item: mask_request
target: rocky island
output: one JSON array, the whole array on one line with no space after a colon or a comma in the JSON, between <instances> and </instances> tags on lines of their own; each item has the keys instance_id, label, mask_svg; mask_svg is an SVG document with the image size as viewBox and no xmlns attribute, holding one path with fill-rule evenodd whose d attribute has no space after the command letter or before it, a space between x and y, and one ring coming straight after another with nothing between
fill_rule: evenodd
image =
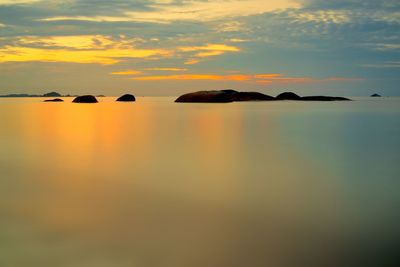
<instances>
[{"instance_id":1,"label":"rocky island","mask_svg":"<svg viewBox=\"0 0 400 267\"><path fill-rule=\"evenodd\" d=\"M95 99L97 98L91 95L82 95L84 96L79 96L75 98L72 102L75 103L98 103L97 99Z\"/></svg>"},{"instance_id":2,"label":"rocky island","mask_svg":"<svg viewBox=\"0 0 400 267\"><path fill-rule=\"evenodd\" d=\"M181 103L228 103L232 102L253 101L272 101L285 100L308 101L349 101L350 99L342 97L322 96L306 96L302 97L292 92L285 92L275 97L267 95L257 92L240 92L233 90L227 90L201 91L185 94L177 98L174 102Z\"/></svg>"},{"instance_id":3,"label":"rocky island","mask_svg":"<svg viewBox=\"0 0 400 267\"><path fill-rule=\"evenodd\" d=\"M117 99L116 101L121 102L135 102L136 100L134 95L128 94L126 94L122 96Z\"/></svg>"}]
</instances>

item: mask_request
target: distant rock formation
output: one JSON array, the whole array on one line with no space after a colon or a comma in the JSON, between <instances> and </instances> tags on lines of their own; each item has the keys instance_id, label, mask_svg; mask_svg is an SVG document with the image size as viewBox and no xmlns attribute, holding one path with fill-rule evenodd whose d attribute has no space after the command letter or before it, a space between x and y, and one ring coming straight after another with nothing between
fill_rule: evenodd
<instances>
[{"instance_id":1,"label":"distant rock formation","mask_svg":"<svg viewBox=\"0 0 400 267\"><path fill-rule=\"evenodd\" d=\"M376 94L372 94L371 97L381 97L381 95L374 93Z\"/></svg>"},{"instance_id":2,"label":"distant rock formation","mask_svg":"<svg viewBox=\"0 0 400 267\"><path fill-rule=\"evenodd\" d=\"M74 103L98 103L97 99L94 96L90 95L82 95L84 96L79 96L74 99L73 102Z\"/></svg>"},{"instance_id":3,"label":"distant rock formation","mask_svg":"<svg viewBox=\"0 0 400 267\"><path fill-rule=\"evenodd\" d=\"M342 97L323 96L322 96L304 96L306 97L301 97L300 100L307 101L350 101L350 99Z\"/></svg>"},{"instance_id":4,"label":"distant rock formation","mask_svg":"<svg viewBox=\"0 0 400 267\"><path fill-rule=\"evenodd\" d=\"M62 97L62 95L56 92L50 92L42 95L36 94L24 94L26 93L18 94L14 94L0 95L0 97L18 98L35 97Z\"/></svg>"},{"instance_id":5,"label":"distant rock formation","mask_svg":"<svg viewBox=\"0 0 400 267\"><path fill-rule=\"evenodd\" d=\"M299 100L302 98L296 94L292 92L285 92L280 94L275 98L278 100Z\"/></svg>"},{"instance_id":6,"label":"distant rock formation","mask_svg":"<svg viewBox=\"0 0 400 267\"><path fill-rule=\"evenodd\" d=\"M234 90L228 89L229 90L207 91L202 91L191 93L185 94L179 97L175 102L182 103L227 103L239 101L264 101L275 100L275 98L261 93L255 92L239 92Z\"/></svg>"},{"instance_id":7,"label":"distant rock formation","mask_svg":"<svg viewBox=\"0 0 400 267\"><path fill-rule=\"evenodd\" d=\"M285 100L308 101L345 101L351 100L343 97L321 96L308 96L302 97L292 92L286 92L278 95L276 98L274 97L257 92L239 92L234 90L228 89L230 90L208 91L202 91L191 93L185 94L177 98L174 102L183 103L225 103L247 101L264 101Z\"/></svg>"},{"instance_id":8,"label":"distant rock formation","mask_svg":"<svg viewBox=\"0 0 400 267\"><path fill-rule=\"evenodd\" d=\"M57 92L49 92L51 93L47 93L42 96L44 97L61 97L62 95Z\"/></svg>"},{"instance_id":9,"label":"distant rock formation","mask_svg":"<svg viewBox=\"0 0 400 267\"><path fill-rule=\"evenodd\" d=\"M233 101L272 101L277 99L274 97L257 92L238 92L238 93L233 95Z\"/></svg>"},{"instance_id":10,"label":"distant rock formation","mask_svg":"<svg viewBox=\"0 0 400 267\"><path fill-rule=\"evenodd\" d=\"M306 96L302 97L292 92L285 92L280 94L275 98L278 100L287 100L306 101L343 101L350 100L350 99L342 97L322 96Z\"/></svg>"},{"instance_id":11,"label":"distant rock formation","mask_svg":"<svg viewBox=\"0 0 400 267\"><path fill-rule=\"evenodd\" d=\"M97 97L105 97L105 95L97 95Z\"/></svg>"},{"instance_id":12,"label":"distant rock formation","mask_svg":"<svg viewBox=\"0 0 400 267\"><path fill-rule=\"evenodd\" d=\"M123 102L135 102L136 100L134 95L128 94L126 94L122 96L117 99L116 101Z\"/></svg>"},{"instance_id":13,"label":"distant rock formation","mask_svg":"<svg viewBox=\"0 0 400 267\"><path fill-rule=\"evenodd\" d=\"M59 98L54 98L56 99L52 99L44 100L44 102L64 102L64 100Z\"/></svg>"}]
</instances>

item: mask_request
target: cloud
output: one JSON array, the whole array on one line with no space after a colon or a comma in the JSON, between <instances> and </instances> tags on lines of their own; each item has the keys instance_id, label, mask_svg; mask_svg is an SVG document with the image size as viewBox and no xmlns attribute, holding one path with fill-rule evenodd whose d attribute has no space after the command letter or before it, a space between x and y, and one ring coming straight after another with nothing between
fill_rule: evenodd
<instances>
[{"instance_id":1,"label":"cloud","mask_svg":"<svg viewBox=\"0 0 400 267\"><path fill-rule=\"evenodd\" d=\"M206 74L195 74L173 75L146 76L134 77L130 78L131 80L142 81L154 81L173 80L177 81L192 80L225 81L248 82L263 84L305 84L318 83L341 82L350 82L361 81L361 78L335 77L331 77L323 79L317 79L309 77L291 77L285 76L281 74L274 74L240 74L228 75Z\"/></svg>"},{"instance_id":2,"label":"cloud","mask_svg":"<svg viewBox=\"0 0 400 267\"><path fill-rule=\"evenodd\" d=\"M145 11L125 11L119 16L58 16L43 18L40 20L45 21L79 20L84 21L111 22L140 22L163 23L170 23L176 21L211 21L223 19L240 17L258 14L291 8L301 8L300 2L295 0L271 0L267 1L263 0L220 0L206 1L193 0L189 1L183 1L173 5L172 1L157 1L147 6L151 10Z\"/></svg>"},{"instance_id":3,"label":"cloud","mask_svg":"<svg viewBox=\"0 0 400 267\"><path fill-rule=\"evenodd\" d=\"M103 64L101 65L115 64L124 60L124 59L143 58L149 58L155 56L168 56L170 55L169 51L158 49L113 48L101 50L75 50L57 49L35 48L23 47L8 46L0 49L0 63L9 62L60 62L92 64Z\"/></svg>"},{"instance_id":4,"label":"cloud","mask_svg":"<svg viewBox=\"0 0 400 267\"><path fill-rule=\"evenodd\" d=\"M42 0L0 0L0 5L9 5L24 4L28 4L38 2Z\"/></svg>"},{"instance_id":5,"label":"cloud","mask_svg":"<svg viewBox=\"0 0 400 267\"><path fill-rule=\"evenodd\" d=\"M400 68L400 61L391 61L382 63L368 64L363 64L360 66L367 68Z\"/></svg>"},{"instance_id":6,"label":"cloud","mask_svg":"<svg viewBox=\"0 0 400 267\"><path fill-rule=\"evenodd\" d=\"M28 36L20 37L18 41L21 45L35 45L43 47L58 47L62 48L83 49L100 49L117 45L121 45L121 42L117 43L111 37L102 35L80 35L78 36Z\"/></svg>"},{"instance_id":7,"label":"cloud","mask_svg":"<svg viewBox=\"0 0 400 267\"><path fill-rule=\"evenodd\" d=\"M195 52L195 54L189 59L184 63L187 65L193 65L199 63L201 57L202 58L217 56L222 55L226 53L233 52L240 52L240 48L233 46L222 44L206 44L208 45L198 46L190 46L177 48L182 52Z\"/></svg>"},{"instance_id":8,"label":"cloud","mask_svg":"<svg viewBox=\"0 0 400 267\"><path fill-rule=\"evenodd\" d=\"M124 70L126 71L120 71L110 73L113 75L139 75L144 73L142 71L130 70Z\"/></svg>"},{"instance_id":9,"label":"cloud","mask_svg":"<svg viewBox=\"0 0 400 267\"><path fill-rule=\"evenodd\" d=\"M180 72L186 71L189 69L183 68L172 68L168 67L170 68L162 67L163 68L158 67L160 68L147 68L144 70L153 71L165 71Z\"/></svg>"},{"instance_id":10,"label":"cloud","mask_svg":"<svg viewBox=\"0 0 400 267\"><path fill-rule=\"evenodd\" d=\"M398 43L376 43L378 44L373 44L374 48L377 50L383 51L398 50L400 49L400 44Z\"/></svg>"},{"instance_id":11,"label":"cloud","mask_svg":"<svg viewBox=\"0 0 400 267\"><path fill-rule=\"evenodd\" d=\"M347 23L351 21L351 12L346 10L316 10L318 11L294 12L290 12L289 15L291 17L296 21L303 22L327 23L340 24Z\"/></svg>"}]
</instances>

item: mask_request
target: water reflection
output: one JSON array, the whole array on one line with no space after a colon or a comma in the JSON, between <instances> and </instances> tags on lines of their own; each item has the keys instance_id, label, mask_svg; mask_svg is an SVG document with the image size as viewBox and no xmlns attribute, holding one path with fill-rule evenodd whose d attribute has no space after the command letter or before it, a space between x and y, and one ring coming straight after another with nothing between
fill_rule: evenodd
<instances>
[{"instance_id":1,"label":"water reflection","mask_svg":"<svg viewBox=\"0 0 400 267\"><path fill-rule=\"evenodd\" d=\"M206 105L176 105L169 99L141 99L136 103L116 103L107 98L97 105L81 105L75 104L49 105L32 101L24 104L0 106L3 126L0 132L1 147L8 149L0 151L0 165L3 171L0 204L0 252L0 263L5 266L136 266L176 267L181 266L347 266L354 266L352 259L360 264L360 255L364 256L375 250L375 258L382 260L382 244L387 244L387 260L393 256L390 245L398 239L392 230L399 220L390 215L399 199L395 194L376 202L387 207L379 213L380 223L373 220L379 207L367 210L353 198L359 196L356 190L343 180L331 153L318 151L312 144L324 144L329 151L344 151L339 142L329 142L329 137L318 139L319 130L313 135L307 126L311 121L308 114L310 107L296 107L293 113L287 103L268 106L258 104ZM325 120L313 115L314 125L320 125ZM383 180L387 187L399 185L393 180ZM388 191L376 192L373 187L369 190L378 196L387 195ZM363 266L372 266L372 257L366 257ZM350 134L346 129L352 125L345 122L341 130ZM385 228L370 234L378 226ZM358 179L356 171L351 176Z\"/></svg>"}]
</instances>

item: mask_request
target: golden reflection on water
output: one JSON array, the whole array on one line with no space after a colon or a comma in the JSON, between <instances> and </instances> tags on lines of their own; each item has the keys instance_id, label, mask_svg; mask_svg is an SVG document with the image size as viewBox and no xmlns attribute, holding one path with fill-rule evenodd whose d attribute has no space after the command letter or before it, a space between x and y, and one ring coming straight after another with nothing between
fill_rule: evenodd
<instances>
[{"instance_id":1,"label":"golden reflection on water","mask_svg":"<svg viewBox=\"0 0 400 267\"><path fill-rule=\"evenodd\" d=\"M4 219L0 224L0 237L0 250L5 252L0 261L5 266L153 266L157 267L270 266L290 266L299 261L304 261L308 267L323 259L323 255L337 248L332 244L353 228L342 223L346 220L345 196L340 192L340 182L319 163L317 158L296 146L297 134L289 134L285 139L280 113L266 113L261 105L182 105L170 103L172 99L141 99L136 103L117 103L106 97L101 103L94 105L42 103L33 101L23 104L1 106L0 116L3 123L1 144L9 152L0 152L0 166L4 169L2 180L5 185L1 190L0 214Z\"/></svg>"}]
</instances>

